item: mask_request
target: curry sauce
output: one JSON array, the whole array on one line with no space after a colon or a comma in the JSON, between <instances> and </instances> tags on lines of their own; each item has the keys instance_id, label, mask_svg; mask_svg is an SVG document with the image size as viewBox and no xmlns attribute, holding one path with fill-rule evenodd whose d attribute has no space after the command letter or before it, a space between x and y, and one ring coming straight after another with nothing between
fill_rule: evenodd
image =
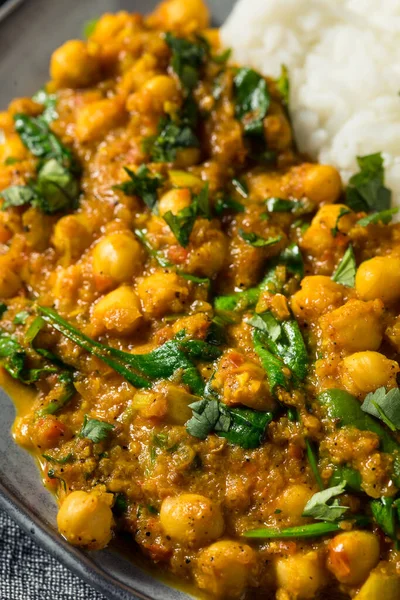
<instances>
[{"instance_id":1,"label":"curry sauce","mask_svg":"<svg viewBox=\"0 0 400 600\"><path fill-rule=\"evenodd\" d=\"M232 64L201 0L166 0L148 17L126 12L104 15L87 30L87 39L66 41L51 57L50 80L33 98L15 99L0 117L0 381L15 397L21 383L26 390L14 428L15 439L38 457L45 485L58 497L58 531L72 544L94 551L105 547L120 532L126 532L148 560L175 578L217 598L305 599L339 593L358 600L399 599L398 492L400 485L400 394L398 387L400 340L400 225L392 223L391 194L385 186L382 155L359 156L359 171L345 189L335 168L310 162L296 151L288 103L289 78L284 68L280 79L266 78L247 66Z\"/></svg>"}]
</instances>

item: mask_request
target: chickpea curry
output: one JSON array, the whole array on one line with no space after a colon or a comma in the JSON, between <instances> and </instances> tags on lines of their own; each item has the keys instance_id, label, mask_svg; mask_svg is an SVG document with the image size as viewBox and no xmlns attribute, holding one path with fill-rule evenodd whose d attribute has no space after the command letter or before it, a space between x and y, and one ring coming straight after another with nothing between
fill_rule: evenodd
<instances>
[{"instance_id":1,"label":"chickpea curry","mask_svg":"<svg viewBox=\"0 0 400 600\"><path fill-rule=\"evenodd\" d=\"M102 549L121 531L129 532L145 556L181 582L189 582L212 597L291 600L334 597L399 600L400 444L400 225L392 222L391 193L385 186L382 154L358 157L359 170L345 189L335 168L308 162L297 153L291 129L286 70L277 81L230 61L202 0L166 0L148 17L126 12L104 15L88 28L86 41L69 40L51 56L50 81L32 98L15 99L0 117L0 371L3 386L13 379L32 390L28 409L18 415L13 431L17 442L36 454L46 486L58 496L58 530L70 543L91 550Z\"/></svg>"}]
</instances>

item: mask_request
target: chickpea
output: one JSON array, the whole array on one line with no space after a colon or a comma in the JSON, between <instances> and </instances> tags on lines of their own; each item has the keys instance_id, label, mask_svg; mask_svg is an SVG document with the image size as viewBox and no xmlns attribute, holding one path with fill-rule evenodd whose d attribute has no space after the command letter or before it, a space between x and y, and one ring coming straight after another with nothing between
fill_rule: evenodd
<instances>
[{"instance_id":1,"label":"chickpea","mask_svg":"<svg viewBox=\"0 0 400 600\"><path fill-rule=\"evenodd\" d=\"M13 158L19 160L23 160L27 158L28 153L20 138L18 134L10 134L3 143L0 143L0 164L2 164L9 158Z\"/></svg>"},{"instance_id":2,"label":"chickpea","mask_svg":"<svg viewBox=\"0 0 400 600\"><path fill-rule=\"evenodd\" d=\"M290 556L276 558L274 566L278 586L286 591L294 597L299 599L310 599L315 598L317 591L327 583L325 570L318 555L314 550L305 554L298 553Z\"/></svg>"},{"instance_id":3,"label":"chickpea","mask_svg":"<svg viewBox=\"0 0 400 600\"><path fill-rule=\"evenodd\" d=\"M93 271L98 289L103 290L111 287L116 284L128 282L141 271L144 260L143 250L141 245L130 231L123 231L121 232L113 232L101 238L94 248L92 253L93 263Z\"/></svg>"},{"instance_id":4,"label":"chickpea","mask_svg":"<svg viewBox=\"0 0 400 600\"><path fill-rule=\"evenodd\" d=\"M292 296L291 301L291 307L296 318L306 321L316 322L319 316L341 305L346 290L343 286L333 281L330 277L316 275L305 277L301 283L301 289Z\"/></svg>"},{"instance_id":5,"label":"chickpea","mask_svg":"<svg viewBox=\"0 0 400 600\"><path fill-rule=\"evenodd\" d=\"M182 210L187 207L191 204L191 193L189 189L185 188L183 189L172 189L167 192L161 198L158 205L160 217L170 211L175 215Z\"/></svg>"},{"instance_id":6,"label":"chickpea","mask_svg":"<svg viewBox=\"0 0 400 600\"><path fill-rule=\"evenodd\" d=\"M342 185L340 176L337 170L333 167L328 165L311 164L309 165L304 165L302 170L304 195L315 204L334 204L338 199L342 191Z\"/></svg>"},{"instance_id":7,"label":"chickpea","mask_svg":"<svg viewBox=\"0 0 400 600\"><path fill-rule=\"evenodd\" d=\"M391 388L396 386L396 376L400 369L397 362L389 359L381 353L372 351L365 351L352 354L342 360L339 366L339 371L342 383L346 390L354 395L362 395L373 391L383 386Z\"/></svg>"},{"instance_id":8,"label":"chickpea","mask_svg":"<svg viewBox=\"0 0 400 600\"><path fill-rule=\"evenodd\" d=\"M327 567L334 575L340 583L351 585L359 585L367 578L370 572L377 564L379 560L380 550L379 540L373 533L356 530L338 534L328 543L328 552Z\"/></svg>"},{"instance_id":9,"label":"chickpea","mask_svg":"<svg viewBox=\"0 0 400 600\"><path fill-rule=\"evenodd\" d=\"M263 122L264 134L267 141L268 148L275 150L282 151L291 146L292 142L292 132L290 124L281 107L278 103L273 102Z\"/></svg>"},{"instance_id":10,"label":"chickpea","mask_svg":"<svg viewBox=\"0 0 400 600\"><path fill-rule=\"evenodd\" d=\"M281 512L279 514L279 518L290 518L293 522L293 524L298 523L301 519L304 508L314 492L312 487L302 484L291 484L285 488L285 489L279 496L276 501L276 506Z\"/></svg>"},{"instance_id":11,"label":"chickpea","mask_svg":"<svg viewBox=\"0 0 400 600\"><path fill-rule=\"evenodd\" d=\"M356 289L360 298L364 300L369 300L380 299L386 304L392 304L400 299L400 258L392 256L385 256L383 257L375 257L362 263L357 270L356 279Z\"/></svg>"},{"instance_id":12,"label":"chickpea","mask_svg":"<svg viewBox=\"0 0 400 600\"><path fill-rule=\"evenodd\" d=\"M389 563L382 563L382 569L380 565L370 574L358 593L354 598L354 600L375 600L379 598L386 600L399 600L399 578L394 569L387 568Z\"/></svg>"},{"instance_id":13,"label":"chickpea","mask_svg":"<svg viewBox=\"0 0 400 600\"><path fill-rule=\"evenodd\" d=\"M188 33L201 29L205 29L209 26L210 18L209 10L203 0L164 0L158 7L149 17L148 22L151 27L158 27L167 30L182 30Z\"/></svg>"},{"instance_id":14,"label":"chickpea","mask_svg":"<svg viewBox=\"0 0 400 600\"><path fill-rule=\"evenodd\" d=\"M83 546L90 550L97 550L106 547L112 538L112 529L114 525L113 515L107 499L93 492L89 493L84 491L74 491L67 496L60 507L57 518L58 529L63 537L70 543L77 546Z\"/></svg>"},{"instance_id":15,"label":"chickpea","mask_svg":"<svg viewBox=\"0 0 400 600\"><path fill-rule=\"evenodd\" d=\"M108 98L92 102L77 110L76 127L76 136L80 142L90 142L103 137L112 129L122 123L126 115L124 104L120 98L115 97L113 98Z\"/></svg>"},{"instance_id":16,"label":"chickpea","mask_svg":"<svg viewBox=\"0 0 400 600\"><path fill-rule=\"evenodd\" d=\"M93 307L91 319L96 334L99 335L106 330L116 333L129 335L135 331L141 323L142 317L139 300L133 289L127 286L121 286L100 299Z\"/></svg>"},{"instance_id":17,"label":"chickpea","mask_svg":"<svg viewBox=\"0 0 400 600\"><path fill-rule=\"evenodd\" d=\"M224 523L222 514L219 507L208 498L204 496L196 494L184 494L174 497L168 497L163 501L160 512L160 521L165 534L170 536L174 540L195 547L201 546L221 536L224 528Z\"/></svg>"},{"instance_id":18,"label":"chickpea","mask_svg":"<svg viewBox=\"0 0 400 600\"><path fill-rule=\"evenodd\" d=\"M39 449L44 450L53 448L59 444L61 440L65 441L69 439L71 434L69 428L61 421L53 415L48 415L39 419L38 419L32 432L31 442Z\"/></svg>"},{"instance_id":19,"label":"chickpea","mask_svg":"<svg viewBox=\"0 0 400 600\"><path fill-rule=\"evenodd\" d=\"M338 350L342 349L348 352L354 352L366 350L377 350L382 342L383 327L382 316L383 305L379 300L368 302L352 299L342 306L326 314L320 318L320 323L324 345L332 345Z\"/></svg>"},{"instance_id":20,"label":"chickpea","mask_svg":"<svg viewBox=\"0 0 400 600\"><path fill-rule=\"evenodd\" d=\"M229 540L222 540L214 543L200 553L195 569L194 576L198 586L215 596L222 598L237 599L241 598L249 581L251 570L255 566L256 560L255 554L252 548L245 544Z\"/></svg>"},{"instance_id":21,"label":"chickpea","mask_svg":"<svg viewBox=\"0 0 400 600\"><path fill-rule=\"evenodd\" d=\"M149 317L160 317L166 314L182 312L189 295L189 291L187 282L174 273L156 272L140 280L137 287L137 292L141 300L144 312Z\"/></svg>"},{"instance_id":22,"label":"chickpea","mask_svg":"<svg viewBox=\"0 0 400 600\"><path fill-rule=\"evenodd\" d=\"M144 83L139 92L128 99L127 106L127 110L137 110L146 113L150 112L157 113L163 113L168 103L178 104L180 97L177 83L173 78L166 75L156 75Z\"/></svg>"},{"instance_id":23,"label":"chickpea","mask_svg":"<svg viewBox=\"0 0 400 600\"><path fill-rule=\"evenodd\" d=\"M73 88L86 87L94 83L99 78L99 65L97 59L89 53L88 47L85 42L78 40L69 40L53 53L50 66L50 75L58 87L69 87Z\"/></svg>"},{"instance_id":24,"label":"chickpea","mask_svg":"<svg viewBox=\"0 0 400 600\"><path fill-rule=\"evenodd\" d=\"M91 243L91 235L83 221L78 215L68 215L63 217L56 223L51 241L59 254L63 259L64 266L76 261Z\"/></svg>"}]
</instances>

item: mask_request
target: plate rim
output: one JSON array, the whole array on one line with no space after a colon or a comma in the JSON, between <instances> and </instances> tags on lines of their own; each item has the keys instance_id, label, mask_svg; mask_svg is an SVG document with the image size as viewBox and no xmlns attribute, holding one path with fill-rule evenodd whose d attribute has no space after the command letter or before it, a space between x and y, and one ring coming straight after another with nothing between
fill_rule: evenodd
<instances>
[{"instance_id":1,"label":"plate rim","mask_svg":"<svg viewBox=\"0 0 400 600\"><path fill-rule=\"evenodd\" d=\"M91 561L90 556L81 550L70 545L61 537L55 539L55 529L44 522L8 488L4 483L0 481L0 507L17 525L21 527L30 538L64 566L109 600L154 600L150 597L143 594L139 591L129 587L108 574L100 567Z\"/></svg>"}]
</instances>

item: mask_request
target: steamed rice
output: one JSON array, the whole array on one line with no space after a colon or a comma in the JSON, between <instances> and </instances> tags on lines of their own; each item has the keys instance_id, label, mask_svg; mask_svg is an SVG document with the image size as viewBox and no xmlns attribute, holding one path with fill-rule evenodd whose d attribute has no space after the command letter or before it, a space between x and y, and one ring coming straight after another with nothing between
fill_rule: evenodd
<instances>
[{"instance_id":1,"label":"steamed rice","mask_svg":"<svg viewBox=\"0 0 400 600\"><path fill-rule=\"evenodd\" d=\"M283 63L289 68L291 89L290 104L292 119L299 148L321 162L337 166L345 182L357 169L355 157L381 151L385 160L387 186L392 189L394 203L400 205L400 4L397 0L336 0L332 2L321 0L239 0L221 31L223 43L233 49L233 60L254 67L266 75L278 76Z\"/></svg>"}]
</instances>

